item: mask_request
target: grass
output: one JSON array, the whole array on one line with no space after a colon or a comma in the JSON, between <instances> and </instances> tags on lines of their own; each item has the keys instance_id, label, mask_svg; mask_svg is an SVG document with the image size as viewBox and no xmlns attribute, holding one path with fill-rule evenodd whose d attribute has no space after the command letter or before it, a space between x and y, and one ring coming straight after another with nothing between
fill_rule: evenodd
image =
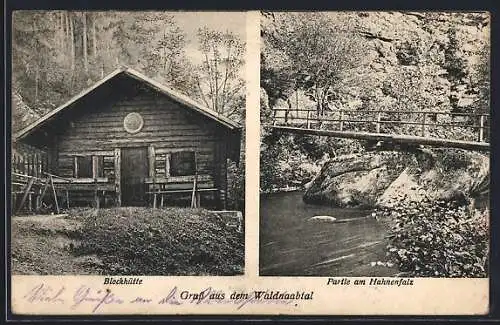
<instances>
[{"instance_id":1,"label":"grass","mask_svg":"<svg viewBox=\"0 0 500 325\"><path fill-rule=\"evenodd\" d=\"M80 234L78 229L80 225L78 221L64 219L57 216L47 215L43 216L17 217L12 218L11 237L11 248L12 274L51 275L78 274L100 274L103 272L101 263L97 256L93 255L76 257L72 253L72 248L79 243Z\"/></svg>"},{"instance_id":2,"label":"grass","mask_svg":"<svg viewBox=\"0 0 500 325\"><path fill-rule=\"evenodd\" d=\"M13 217L12 237L13 273L30 274L96 274L119 275L232 275L243 273L244 255L244 234L238 231L232 219L223 214L202 209L169 208L163 209L138 208L86 209L73 209L63 218L49 218L49 222L42 222L36 217Z\"/></svg>"}]
</instances>

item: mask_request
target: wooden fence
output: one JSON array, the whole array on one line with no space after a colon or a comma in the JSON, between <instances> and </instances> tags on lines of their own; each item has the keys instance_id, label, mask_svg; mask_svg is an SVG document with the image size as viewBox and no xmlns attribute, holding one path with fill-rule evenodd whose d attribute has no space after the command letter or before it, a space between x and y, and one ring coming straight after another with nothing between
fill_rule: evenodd
<instances>
[{"instance_id":1,"label":"wooden fence","mask_svg":"<svg viewBox=\"0 0 500 325\"><path fill-rule=\"evenodd\" d=\"M11 163L11 171L14 173L32 176L37 177L43 177L43 172L48 171L48 155L40 150L28 148L20 147L18 146L17 148L13 148L12 152Z\"/></svg>"},{"instance_id":2,"label":"wooden fence","mask_svg":"<svg viewBox=\"0 0 500 325\"><path fill-rule=\"evenodd\" d=\"M290 126L311 129L325 129L349 132L369 132L385 134L400 134L424 137L440 137L452 135L457 140L465 139L480 142L489 142L489 125L490 121L489 114L473 113L455 113L445 112L423 111L357 110L341 110L329 111L319 115L317 110L278 108L273 110L272 125L277 126Z\"/></svg>"}]
</instances>

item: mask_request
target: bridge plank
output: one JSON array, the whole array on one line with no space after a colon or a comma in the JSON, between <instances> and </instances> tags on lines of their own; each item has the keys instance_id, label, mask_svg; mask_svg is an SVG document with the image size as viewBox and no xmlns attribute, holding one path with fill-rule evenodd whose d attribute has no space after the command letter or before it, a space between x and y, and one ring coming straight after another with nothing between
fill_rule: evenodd
<instances>
[{"instance_id":1,"label":"bridge plank","mask_svg":"<svg viewBox=\"0 0 500 325\"><path fill-rule=\"evenodd\" d=\"M272 129L287 132L302 134L318 135L342 138L347 138L365 140L371 140L389 142L400 144L417 144L438 147L443 147L458 148L470 150L486 151L490 151L490 144L485 142L464 141L460 140L453 140L441 138L415 136L401 135L395 135L378 133L360 132L336 131L329 130L309 129L296 127L282 126L271 126Z\"/></svg>"}]
</instances>

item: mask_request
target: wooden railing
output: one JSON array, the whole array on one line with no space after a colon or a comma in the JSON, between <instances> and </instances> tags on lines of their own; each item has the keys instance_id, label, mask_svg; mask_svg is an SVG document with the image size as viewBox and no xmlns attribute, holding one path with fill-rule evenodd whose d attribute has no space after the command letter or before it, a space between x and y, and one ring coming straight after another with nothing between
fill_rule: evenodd
<instances>
[{"instance_id":1,"label":"wooden railing","mask_svg":"<svg viewBox=\"0 0 500 325\"><path fill-rule=\"evenodd\" d=\"M465 140L481 142L489 142L489 114L475 113L460 113L425 111L400 111L378 110L340 110L329 111L319 114L317 110L278 108L273 110L272 125L277 126L289 126L310 129L324 129L349 132L368 132L380 134L394 134L427 137L451 137L457 140Z\"/></svg>"},{"instance_id":2,"label":"wooden railing","mask_svg":"<svg viewBox=\"0 0 500 325\"><path fill-rule=\"evenodd\" d=\"M11 167L11 171L15 173L38 177L42 177L42 173L47 170L48 166L48 159L47 154L40 152L26 152L12 151Z\"/></svg>"}]
</instances>

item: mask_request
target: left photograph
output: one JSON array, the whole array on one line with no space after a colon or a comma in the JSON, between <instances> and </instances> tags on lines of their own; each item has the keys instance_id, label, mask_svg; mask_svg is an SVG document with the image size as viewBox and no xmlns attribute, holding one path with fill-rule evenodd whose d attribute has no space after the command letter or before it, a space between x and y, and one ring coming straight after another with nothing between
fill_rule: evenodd
<instances>
[{"instance_id":1,"label":"left photograph","mask_svg":"<svg viewBox=\"0 0 500 325\"><path fill-rule=\"evenodd\" d=\"M241 12L60 11L17 11L13 13L12 22L11 200L11 272L18 275L175 275L226 276L244 274L245 124L245 13Z\"/></svg>"}]
</instances>

